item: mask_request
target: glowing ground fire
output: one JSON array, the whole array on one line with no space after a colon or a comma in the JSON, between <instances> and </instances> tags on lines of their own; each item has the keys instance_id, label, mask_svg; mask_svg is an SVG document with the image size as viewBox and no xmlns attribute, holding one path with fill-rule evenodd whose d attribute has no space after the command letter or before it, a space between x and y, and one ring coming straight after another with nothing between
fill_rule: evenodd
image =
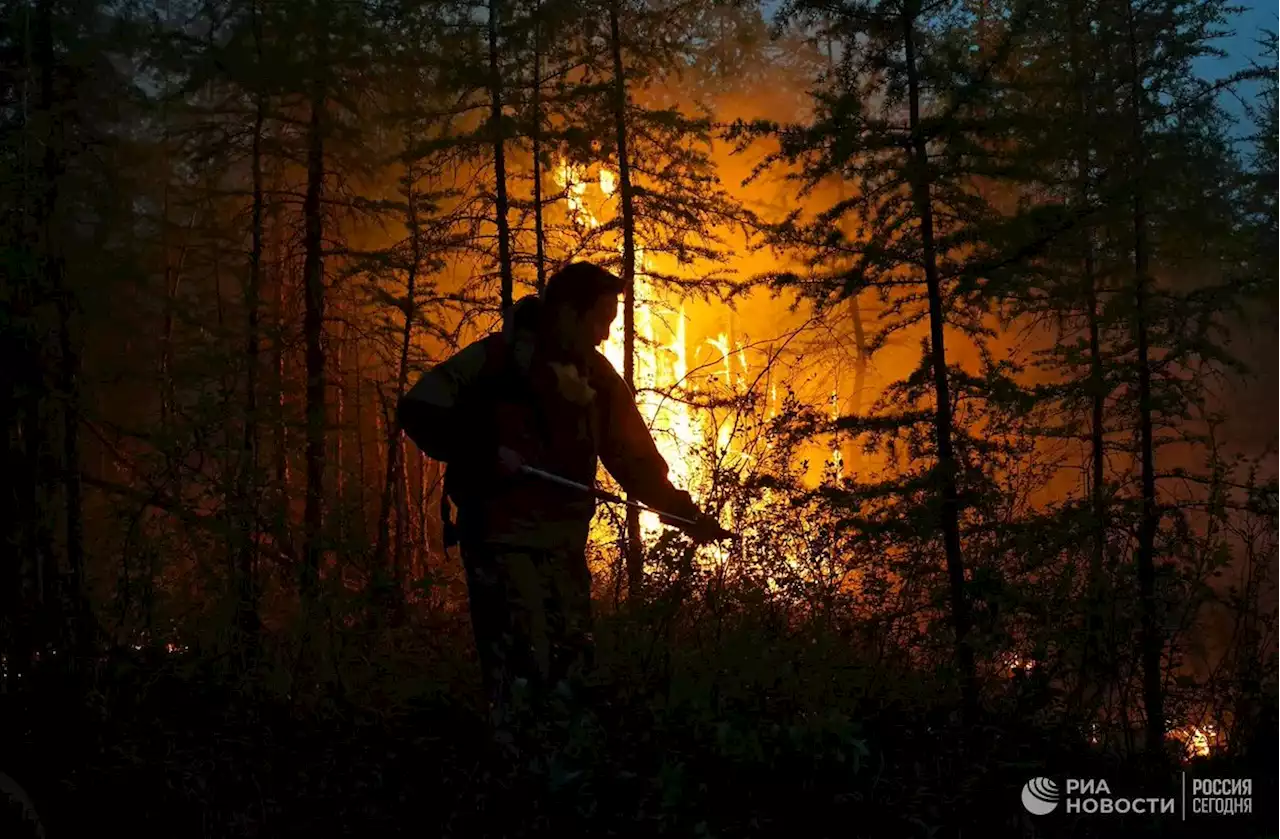
<instances>
[{"instance_id":1,"label":"glowing ground fire","mask_svg":"<svg viewBox=\"0 0 1280 839\"><path fill-rule=\"evenodd\" d=\"M1218 726L1211 722L1206 722L1200 725L1192 724L1174 728L1168 732L1168 738L1179 742L1182 746L1182 757L1184 761L1208 757L1214 749L1221 747L1221 732Z\"/></svg>"}]
</instances>

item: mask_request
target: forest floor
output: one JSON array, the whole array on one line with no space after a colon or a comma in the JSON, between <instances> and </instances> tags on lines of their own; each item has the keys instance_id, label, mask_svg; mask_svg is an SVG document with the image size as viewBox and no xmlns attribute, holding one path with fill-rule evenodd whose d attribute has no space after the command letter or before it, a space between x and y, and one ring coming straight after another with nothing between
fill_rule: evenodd
<instances>
[{"instance_id":1,"label":"forest floor","mask_svg":"<svg viewBox=\"0 0 1280 839\"><path fill-rule=\"evenodd\" d=\"M139 659L113 668L88 694L53 675L0 698L0 768L30 793L50 838L98 835L185 837L401 836L432 837L602 836L841 837L1276 836L1276 765L1213 762L1194 768L1202 776L1254 778L1253 814L1191 818L1051 814L1032 818L1018 802L1023 782L1040 774L1107 778L1113 789L1153 789L1151 777L1120 761L1066 746L1062 734L1014 718L961 728L950 708L882 707L857 713L814 713L738 702L678 705L638 690L589 715L573 714L560 705L550 707L517 743L493 735L468 699L430 693L397 702L395 712L378 712L336 699L305 702L251 693L213 679L199 663ZM1160 794L1175 794L1179 767L1169 772Z\"/></svg>"}]
</instances>

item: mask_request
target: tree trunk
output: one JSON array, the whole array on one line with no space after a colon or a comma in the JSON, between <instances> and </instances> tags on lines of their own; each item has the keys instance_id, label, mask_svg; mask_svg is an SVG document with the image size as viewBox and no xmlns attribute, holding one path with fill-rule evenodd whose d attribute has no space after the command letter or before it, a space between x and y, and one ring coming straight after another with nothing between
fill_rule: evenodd
<instances>
[{"instance_id":1,"label":"tree trunk","mask_svg":"<svg viewBox=\"0 0 1280 839\"><path fill-rule=\"evenodd\" d=\"M541 94L542 80L541 76L542 50L541 2L537 2L534 9L534 42L532 96L532 124L531 128L535 238L536 291L540 294L544 289L546 280L545 261L545 241L543 213L541 143L542 123Z\"/></svg>"},{"instance_id":2,"label":"tree trunk","mask_svg":"<svg viewBox=\"0 0 1280 839\"><path fill-rule=\"evenodd\" d=\"M257 487L259 460L258 378L260 350L260 305L264 240L264 195L262 161L262 137L265 120L265 97L259 89L255 97L254 127L251 142L252 207L251 214L251 248L249 256L249 279L245 297L247 310L245 419L243 431L240 476L238 494L242 512L239 536L241 540L237 571L238 589L236 625L242 662L246 667L256 656L259 626L256 590L258 539ZM257 2L250 5L258 69L262 67L262 34Z\"/></svg>"},{"instance_id":3,"label":"tree trunk","mask_svg":"<svg viewBox=\"0 0 1280 839\"><path fill-rule=\"evenodd\" d=\"M621 204L623 242L621 277L624 288L623 312L624 320L624 379L630 389L635 389L635 240L634 199L627 145L627 94L620 35L618 0L612 0L609 7L610 23L610 44L613 68L613 104L617 149L619 189ZM629 507L626 513L625 551L629 598L638 598L643 584L643 544L638 511Z\"/></svg>"},{"instance_id":4,"label":"tree trunk","mask_svg":"<svg viewBox=\"0 0 1280 839\"><path fill-rule=\"evenodd\" d=\"M335 514L331 517L338 545L345 545L347 534L346 481L344 466L345 404L345 368L347 329L344 325L335 341L332 370L334 403L333 467L333 497L337 503Z\"/></svg>"},{"instance_id":5,"label":"tree trunk","mask_svg":"<svg viewBox=\"0 0 1280 839\"><path fill-rule=\"evenodd\" d=\"M162 430L167 432L174 409L175 391L172 369L173 365L174 315L178 285L178 272L170 263L168 236L167 232L162 235L162 248L165 265L164 270L165 295L161 337L160 379L160 422ZM161 224L167 231L168 221L166 212Z\"/></svg>"},{"instance_id":6,"label":"tree trunk","mask_svg":"<svg viewBox=\"0 0 1280 839\"><path fill-rule=\"evenodd\" d=\"M285 343L287 333L286 322L286 269L283 245L279 202L273 201L271 206L272 268L274 279L275 336L273 344L272 366L274 378L273 387L275 392L274 441L274 479L282 500L281 507L281 526L288 525L289 519L288 490L291 476L289 467L288 450L290 443L286 420L287 408L287 384Z\"/></svg>"},{"instance_id":7,"label":"tree trunk","mask_svg":"<svg viewBox=\"0 0 1280 839\"><path fill-rule=\"evenodd\" d=\"M394 550L391 613L392 626L398 627L403 625L405 617L405 583L407 576L407 561L410 555L408 548L408 491L404 436L395 429L393 446L397 451L397 459L401 466L394 493L395 499L395 546Z\"/></svg>"},{"instance_id":8,"label":"tree trunk","mask_svg":"<svg viewBox=\"0 0 1280 839\"><path fill-rule=\"evenodd\" d=\"M170 191L171 169L169 161L170 125L166 106L162 104L160 116L163 123L160 149L161 167L164 179L162 190L160 229L160 255L163 265L164 299L161 330L160 381L160 425L163 432L167 433L173 409L175 394L172 371L174 353L173 348L174 314L178 284L178 272L171 263L170 246Z\"/></svg>"},{"instance_id":9,"label":"tree trunk","mask_svg":"<svg viewBox=\"0 0 1280 839\"><path fill-rule=\"evenodd\" d=\"M941 501L941 522L949 581L956 664L961 678L964 708L970 714L977 710L977 689L973 653L969 643L970 618L960 537L957 468L952 445L952 421L947 364L944 341L944 304L938 271L926 139L921 132L919 76L915 52L914 13L903 15L905 59L908 82L909 115L912 144L909 164L914 201L920 220L922 255L929 304L930 346L936 404L934 415L935 434L938 453L938 476Z\"/></svg>"},{"instance_id":10,"label":"tree trunk","mask_svg":"<svg viewBox=\"0 0 1280 839\"><path fill-rule=\"evenodd\" d=\"M508 219L508 199L506 182L505 141L503 126L503 95L502 78L499 65L499 33L501 22L501 0L489 0L488 39L489 46L490 128L493 147L495 175L495 209L501 282L501 302L504 319L510 311L513 301L513 275L509 224Z\"/></svg>"},{"instance_id":11,"label":"tree trunk","mask_svg":"<svg viewBox=\"0 0 1280 839\"><path fill-rule=\"evenodd\" d=\"M9 303L9 322L0 332L0 352L8 359L0 392L0 416L5 420L5 444L0 469L0 487L13 512L5 518L3 548L0 552L0 651L6 658L7 666L0 669L0 692L6 693L26 670L36 643L33 635L36 565L39 559L34 542L33 523L38 520L37 513L32 435L38 430L33 404L42 391L37 355L31 341L36 279L29 270L0 272L0 292ZM33 143L29 113L21 111L21 171L16 180L19 190L15 240L30 244L39 235L38 207L31 207L30 188L34 179L29 151ZM31 6L25 3L22 8L22 51L25 61L20 94L24 102L29 100L32 79Z\"/></svg>"},{"instance_id":12,"label":"tree trunk","mask_svg":"<svg viewBox=\"0 0 1280 839\"><path fill-rule=\"evenodd\" d=\"M1091 401L1090 430L1090 502L1093 534L1090 556L1086 636L1080 677L1082 689L1089 688L1088 681L1102 678L1097 660L1101 647L1107 520L1105 477L1105 412L1106 390L1101 345L1101 330L1092 222L1086 217L1083 226L1082 284L1085 292L1089 359L1088 387ZM1093 80L1092 74L1086 71L1081 40L1081 13L1078 0L1069 5L1070 56L1075 92L1075 116L1080 127L1075 150L1077 177L1077 200L1083 212L1093 200L1090 179L1092 137L1083 129L1091 118L1091 98L1088 92Z\"/></svg>"},{"instance_id":13,"label":"tree trunk","mask_svg":"<svg viewBox=\"0 0 1280 839\"><path fill-rule=\"evenodd\" d=\"M1127 8L1129 42L1132 148L1133 159L1130 173L1133 178L1132 217L1134 252L1134 335L1137 353L1139 432L1141 471L1141 512L1136 560L1139 594L1144 703L1146 714L1146 748L1151 757L1158 759L1164 754L1164 716L1161 660L1163 645L1156 612L1154 555L1158 518L1155 485L1153 412L1147 317L1149 270L1145 181L1146 157L1141 108L1142 87L1133 4L1129 2Z\"/></svg>"},{"instance_id":14,"label":"tree trunk","mask_svg":"<svg viewBox=\"0 0 1280 839\"><path fill-rule=\"evenodd\" d=\"M854 370L854 390L852 406L854 414L861 415L868 367L866 335L860 307L859 294L854 294L850 301L854 331L854 340L857 353Z\"/></svg>"},{"instance_id":15,"label":"tree trunk","mask_svg":"<svg viewBox=\"0 0 1280 839\"><path fill-rule=\"evenodd\" d=\"M406 223L410 238L410 258L406 278L406 294L403 325L397 369L395 394L397 398L406 391L409 373L409 352L411 348L416 308L417 274L422 259L420 226L417 211L415 172L411 164L406 174ZM403 456L402 431L394 421L388 421L386 425L388 433L387 463L379 509L378 530L374 561L374 573L379 576L384 575L387 567L392 509L402 483L401 472L404 467ZM392 615L397 618L402 614L401 603L403 596L401 566L404 509L406 505L396 503L396 548L393 578L395 585L389 601L385 599L387 592L379 592L383 605L390 606Z\"/></svg>"},{"instance_id":16,"label":"tree trunk","mask_svg":"<svg viewBox=\"0 0 1280 839\"><path fill-rule=\"evenodd\" d=\"M416 509L418 526L419 540L417 544L420 554L420 570L426 572L428 568L429 552L427 502L428 498L427 475L427 462L425 456L419 453L417 465L418 488Z\"/></svg>"},{"instance_id":17,"label":"tree trunk","mask_svg":"<svg viewBox=\"0 0 1280 839\"><path fill-rule=\"evenodd\" d=\"M854 383L851 404L853 414L860 415L862 411L863 395L866 385L866 377L868 368L867 349L865 328L859 303L859 293L855 292L849 302L853 323L855 348L857 353L854 368ZM828 72L834 73L835 69L833 39L829 37L827 43ZM842 204L846 199L844 178L842 174L837 183L837 200Z\"/></svg>"},{"instance_id":18,"label":"tree trunk","mask_svg":"<svg viewBox=\"0 0 1280 839\"><path fill-rule=\"evenodd\" d=\"M39 539L45 549L38 550L38 567L45 591L57 591L63 596L44 605L65 604L68 608L57 631L67 643L58 645L80 659L89 652L89 611L84 582L84 559L82 493L79 436L79 384L80 354L73 334L75 302L66 280L65 263L57 242L58 187L65 165L63 154L63 122L55 88L56 60L52 0L44 0L38 7L38 60L40 67L40 108L47 122L41 166L41 200L38 210L39 276L37 299L51 297L57 316L58 365L54 379L60 399L54 402L62 436L60 451L49 460L61 467L59 494L52 479L47 482L49 499L61 494L64 549L67 565L65 588L59 578L53 537ZM42 446L56 438L42 434L36 438ZM52 508L45 511L51 525L55 520Z\"/></svg>"},{"instance_id":19,"label":"tree trunk","mask_svg":"<svg viewBox=\"0 0 1280 839\"><path fill-rule=\"evenodd\" d=\"M300 580L305 625L309 634L313 619L318 578L324 551L323 538L326 401L326 377L323 338L325 297L323 255L323 195L325 172L325 122L327 115L326 56L327 20L322 20L317 38L317 59L311 83L307 162L307 182L304 203L304 292L305 296L304 331L306 377L306 488L304 512L303 557Z\"/></svg>"},{"instance_id":20,"label":"tree trunk","mask_svg":"<svg viewBox=\"0 0 1280 839\"><path fill-rule=\"evenodd\" d=\"M359 537L363 545L368 536L367 523L366 483L368 475L363 427L364 406L363 395L363 366L358 343L355 354L355 392L354 396L355 424L355 437L357 464L359 479L356 486L359 528Z\"/></svg>"}]
</instances>

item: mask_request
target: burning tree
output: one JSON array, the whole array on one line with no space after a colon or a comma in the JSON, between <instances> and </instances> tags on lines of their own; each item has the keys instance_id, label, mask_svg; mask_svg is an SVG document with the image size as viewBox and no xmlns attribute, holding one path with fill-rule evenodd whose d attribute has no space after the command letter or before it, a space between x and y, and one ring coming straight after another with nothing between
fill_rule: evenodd
<instances>
[{"instance_id":1,"label":"burning tree","mask_svg":"<svg viewBox=\"0 0 1280 839\"><path fill-rule=\"evenodd\" d=\"M685 309L674 299L681 290L705 293L725 285L721 231L741 217L738 206L720 186L710 156L710 121L697 101L662 102L662 88L674 82L658 77L681 63L693 48L685 18L696 6L604 3L599 18L584 18L581 29L563 33L582 49L583 65L567 124L562 130L564 156L554 174L565 193L569 218L582 235L569 251L617 268L625 287L618 333L607 352L640 400L659 437L662 452L688 482L693 476L684 465L694 432L689 400ZM632 510L627 516L624 541L629 591L638 592L642 581L644 543L657 527ZM586 203L587 172L600 163L596 209Z\"/></svg>"}]
</instances>

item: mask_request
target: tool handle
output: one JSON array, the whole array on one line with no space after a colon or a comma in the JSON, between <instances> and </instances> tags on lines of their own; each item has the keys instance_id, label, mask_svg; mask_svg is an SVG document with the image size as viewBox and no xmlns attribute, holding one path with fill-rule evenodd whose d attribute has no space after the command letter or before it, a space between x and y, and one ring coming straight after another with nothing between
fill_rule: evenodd
<instances>
[{"instance_id":1,"label":"tool handle","mask_svg":"<svg viewBox=\"0 0 1280 839\"><path fill-rule=\"evenodd\" d=\"M600 489L576 482L548 472L529 466L521 466L521 473L589 494L608 503L613 503L631 507L644 512L651 512L669 521L692 525L697 523L686 518L669 514L652 508L638 502L624 499L617 495Z\"/></svg>"}]
</instances>

